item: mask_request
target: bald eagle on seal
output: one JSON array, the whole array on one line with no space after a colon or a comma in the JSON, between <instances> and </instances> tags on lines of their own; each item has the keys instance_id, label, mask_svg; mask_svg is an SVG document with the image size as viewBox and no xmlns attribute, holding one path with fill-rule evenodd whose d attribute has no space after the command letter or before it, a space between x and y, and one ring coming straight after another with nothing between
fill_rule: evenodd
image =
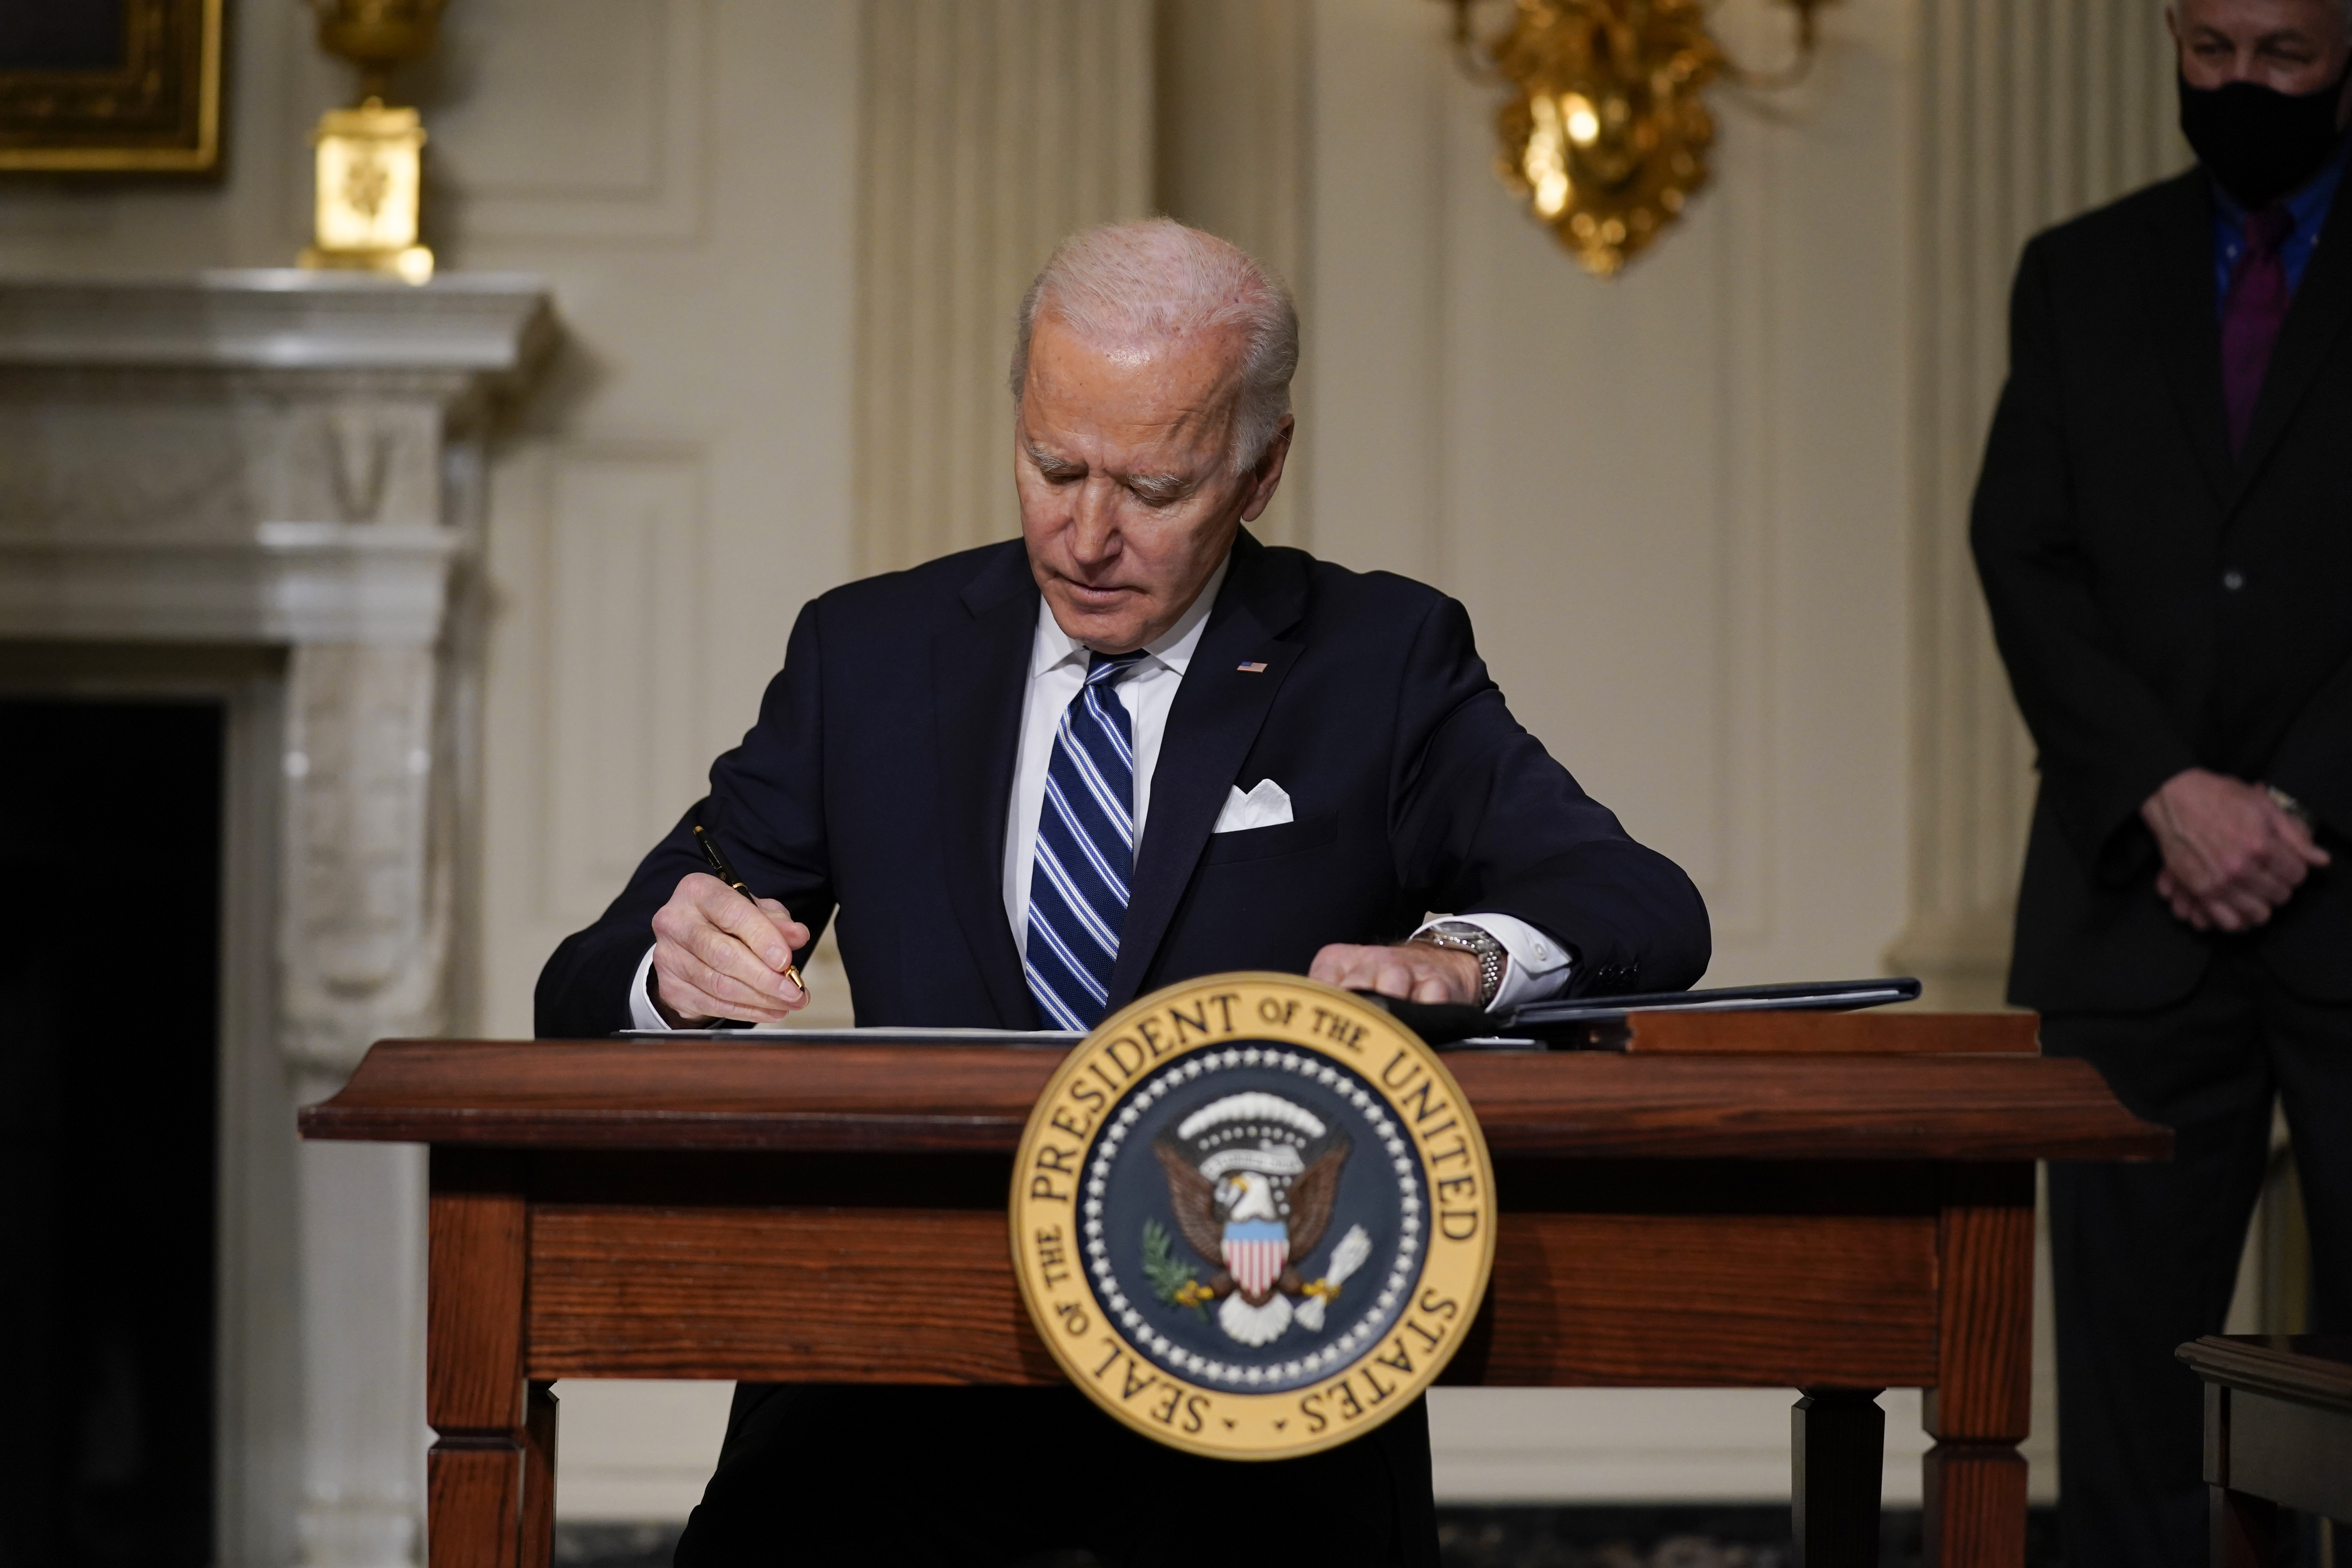
<instances>
[{"instance_id":1,"label":"bald eagle on seal","mask_svg":"<svg viewBox=\"0 0 2352 1568\"><path fill-rule=\"evenodd\" d=\"M1320 1328L1323 1301L1337 1292L1337 1279L1303 1280L1292 1263L1312 1253L1329 1224L1350 1142L1311 1112L1275 1094L1246 1092L1225 1097L1196 1110L1152 1145L1168 1180L1171 1209L1179 1230L1192 1248L1219 1270L1208 1280L1207 1294L1220 1300L1218 1321L1234 1339L1253 1345L1267 1343L1288 1327L1295 1314L1288 1296L1309 1296L1308 1327Z\"/></svg>"}]
</instances>

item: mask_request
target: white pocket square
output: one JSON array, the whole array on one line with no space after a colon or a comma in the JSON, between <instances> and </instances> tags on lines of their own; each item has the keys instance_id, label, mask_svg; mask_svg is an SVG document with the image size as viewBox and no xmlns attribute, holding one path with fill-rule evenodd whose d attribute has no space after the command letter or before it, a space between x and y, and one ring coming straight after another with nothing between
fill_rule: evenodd
<instances>
[{"instance_id":1,"label":"white pocket square","mask_svg":"<svg viewBox=\"0 0 2352 1568\"><path fill-rule=\"evenodd\" d=\"M1215 835L1291 823L1294 819L1291 799L1271 777L1261 781L1247 794L1234 786L1212 831Z\"/></svg>"}]
</instances>

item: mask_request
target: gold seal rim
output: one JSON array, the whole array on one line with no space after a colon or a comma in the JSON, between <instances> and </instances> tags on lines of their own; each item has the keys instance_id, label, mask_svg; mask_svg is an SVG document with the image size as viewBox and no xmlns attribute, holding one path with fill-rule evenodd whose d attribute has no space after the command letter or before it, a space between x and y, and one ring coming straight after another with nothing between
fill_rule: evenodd
<instances>
[{"instance_id":1,"label":"gold seal rim","mask_svg":"<svg viewBox=\"0 0 2352 1568\"><path fill-rule=\"evenodd\" d=\"M1206 1457L1243 1461L1298 1458L1376 1430L1435 1382L1466 1338L1491 1277L1497 1213L1492 1161L1474 1111L1438 1053L1392 1016L1350 993L1293 974L1235 971L1180 983L1139 998L1102 1022L1059 1063L1033 1106L1018 1146L1008 1198L1008 1242L1021 1298L1038 1337L1066 1378L1122 1425L1167 1446ZM1100 1307L1086 1277L1081 1174L1108 1118L1138 1085L1187 1056L1246 1040L1305 1050L1359 1076L1402 1125L1426 1191L1430 1222L1407 1310L1357 1355L1314 1383L1266 1394L1211 1386L1170 1373ZM1078 1132L1054 1116L1072 1108L1071 1085L1115 1043L1148 1051L1146 1023L1181 1005L1202 1020L1220 993L1281 997L1294 1004L1279 1021L1257 1013L1218 1032L1171 1043L1145 1057ZM1460 1134L1439 1156L1465 1162L1462 1172L1440 1172L1402 1096L1418 1089L1423 1073L1443 1095L1435 1109L1422 1096L1423 1120L1454 1112L1434 1135ZM1310 1026L1318 1019L1354 1026L1358 1041L1391 1045L1418 1069L1395 1085L1383 1080L1400 1056L1353 1060ZM1475 1184L1445 1213L1474 1216L1469 1237L1441 1236L1440 1184L1457 1184L1465 1175ZM1356 1394L1356 1378L1376 1365L1369 1384L1376 1398ZM1410 1332L1427 1340L1433 1323L1442 1330L1432 1345L1404 1339ZM1055 1177L1066 1175L1067 1194L1054 1197ZM1320 1423L1293 1437L1289 1427ZM1071 1306L1084 1324L1071 1329Z\"/></svg>"}]
</instances>

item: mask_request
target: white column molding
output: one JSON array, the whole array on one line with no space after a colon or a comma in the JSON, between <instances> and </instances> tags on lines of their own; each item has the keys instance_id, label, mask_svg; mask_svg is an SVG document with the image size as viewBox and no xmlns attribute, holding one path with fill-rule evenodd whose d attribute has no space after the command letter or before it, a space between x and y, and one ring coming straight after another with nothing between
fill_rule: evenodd
<instances>
[{"instance_id":1,"label":"white column molding","mask_svg":"<svg viewBox=\"0 0 2352 1568\"><path fill-rule=\"evenodd\" d=\"M1003 385L1018 300L1054 244L1074 229L1148 211L1151 172L1151 7L1148 0L872 0L864 7L858 232L856 566L870 574L1012 535L1018 528L1009 466L1009 400Z\"/></svg>"},{"instance_id":2,"label":"white column molding","mask_svg":"<svg viewBox=\"0 0 2352 1568\"><path fill-rule=\"evenodd\" d=\"M424 1420L426 1169L425 1150L410 1144L302 1144L296 1152L299 1220L301 1406L300 1487L294 1532L302 1568L411 1568L424 1560L425 1452L432 1437Z\"/></svg>"},{"instance_id":3,"label":"white column molding","mask_svg":"<svg viewBox=\"0 0 2352 1568\"><path fill-rule=\"evenodd\" d=\"M1909 919L1887 962L1927 979L1932 1005L1998 1007L2007 970L2011 915L2032 796L2032 751L1993 644L1967 542L1969 507L1990 414L2007 371L2007 298L2018 255L2033 232L2183 167L2188 154L2174 128L2173 62L2160 9L2147 0L1921 0L1916 51L1916 193L1913 235L1912 809Z\"/></svg>"},{"instance_id":4,"label":"white column molding","mask_svg":"<svg viewBox=\"0 0 2352 1568\"><path fill-rule=\"evenodd\" d=\"M439 1028L450 956L451 894L472 775L477 597L468 567L480 538L483 456L492 399L521 385L554 330L544 287L531 278L456 275L421 289L350 275L257 271L154 281L0 283L0 638L46 644L236 644L286 650L276 824L234 824L231 842L275 839L273 907L243 911L277 933L275 1000L267 1018L226 1017L223 1047L242 1064L266 1052L287 1083L283 1111L333 1092L375 1038ZM300 1496L289 1531L304 1563L392 1568L416 1561L423 1528L424 1167L420 1150L302 1147L293 1160L298 1242L285 1293L297 1300ZM237 1497L268 1490L243 1472L288 1462L254 1430L228 1435L224 1487ZM268 1214L226 1215L224 1277L249 1280L263 1249L251 1237L284 1200L266 1194Z\"/></svg>"},{"instance_id":5,"label":"white column molding","mask_svg":"<svg viewBox=\"0 0 2352 1568\"><path fill-rule=\"evenodd\" d=\"M1307 289L1312 278L1309 154L1312 132L1313 0L1159 0L1154 43L1154 203L1171 216L1229 239L1275 268L1290 284L1311 337L1314 314ZM1262 540L1307 547L1312 542L1308 463L1294 460L1271 507L1251 528ZM1315 438L1307 374L1294 384L1294 404L1304 439Z\"/></svg>"},{"instance_id":6,"label":"white column molding","mask_svg":"<svg viewBox=\"0 0 2352 1568\"><path fill-rule=\"evenodd\" d=\"M1281 271L1295 289L1302 288L1308 272L1308 208L1313 11L1311 0L1160 0L1154 43L1154 198L1171 216L1230 239Z\"/></svg>"}]
</instances>

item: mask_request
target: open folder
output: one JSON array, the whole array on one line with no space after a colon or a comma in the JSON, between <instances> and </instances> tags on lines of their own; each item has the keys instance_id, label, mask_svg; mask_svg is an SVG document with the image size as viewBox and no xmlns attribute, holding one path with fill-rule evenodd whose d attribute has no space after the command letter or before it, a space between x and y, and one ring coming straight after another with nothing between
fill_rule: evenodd
<instances>
[{"instance_id":1,"label":"open folder","mask_svg":"<svg viewBox=\"0 0 2352 1568\"><path fill-rule=\"evenodd\" d=\"M1790 984L1546 1001L1496 1015L1475 1007L1412 1004L1360 992L1435 1047L1488 1049L1622 1049L1625 1017L1644 1011L1843 1011L1914 1000L1921 994L1917 979L1897 977L1871 980ZM624 1031L617 1037L659 1040L730 1038L759 1043L893 1045L1014 1045L1066 1049L1085 1037L1078 1032L912 1027L814 1028L772 1026L655 1032Z\"/></svg>"},{"instance_id":2,"label":"open folder","mask_svg":"<svg viewBox=\"0 0 2352 1568\"><path fill-rule=\"evenodd\" d=\"M1423 1005L1368 996L1434 1046L1474 1048L1622 1049L1626 1037L1623 1023L1632 1015L1647 1012L1847 1011L1917 999L1921 982L1908 976L1852 981L1785 983L1741 987L1548 1000L1498 1014L1467 1006Z\"/></svg>"}]
</instances>

